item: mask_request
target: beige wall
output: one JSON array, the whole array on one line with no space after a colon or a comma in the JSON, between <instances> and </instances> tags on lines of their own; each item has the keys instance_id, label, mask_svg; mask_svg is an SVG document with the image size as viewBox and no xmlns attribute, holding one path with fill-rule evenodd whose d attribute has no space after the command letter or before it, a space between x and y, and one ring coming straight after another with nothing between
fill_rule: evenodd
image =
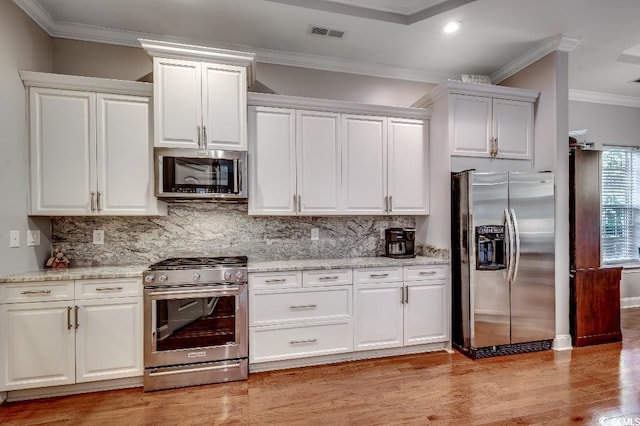
<instances>
[{"instance_id":1,"label":"beige wall","mask_svg":"<svg viewBox=\"0 0 640 426\"><path fill-rule=\"evenodd\" d=\"M51 39L35 24L12 1L0 1L0 183L0 275L28 270L41 268L50 253L50 224L48 219L36 219L32 220L27 217L28 151L26 93L18 72L20 70L41 71L50 72L52 68L52 60ZM26 229L40 229L42 233L42 245L35 247L26 247ZM20 231L20 248L9 248L9 233L12 229Z\"/></svg>"},{"instance_id":2,"label":"beige wall","mask_svg":"<svg viewBox=\"0 0 640 426\"><path fill-rule=\"evenodd\" d=\"M536 106L535 119L535 136L534 169L539 170L551 170L555 171L556 195L555 227L556 231L555 249L556 253L556 338L566 340L569 333L569 208L568 201L569 197L568 134L569 127L568 75L568 52L555 52L546 56L517 74L502 82L503 85L541 90L541 94Z\"/></svg>"},{"instance_id":3,"label":"beige wall","mask_svg":"<svg viewBox=\"0 0 640 426\"><path fill-rule=\"evenodd\" d=\"M137 81L152 72L152 59L140 48L136 48L89 42L55 38L53 38L53 72L63 74Z\"/></svg>"}]
</instances>

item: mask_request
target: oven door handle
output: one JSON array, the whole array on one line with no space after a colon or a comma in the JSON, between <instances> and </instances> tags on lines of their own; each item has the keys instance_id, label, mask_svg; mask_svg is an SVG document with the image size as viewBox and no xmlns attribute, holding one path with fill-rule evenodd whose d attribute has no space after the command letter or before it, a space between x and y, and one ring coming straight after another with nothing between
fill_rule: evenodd
<instances>
[{"instance_id":1,"label":"oven door handle","mask_svg":"<svg viewBox=\"0 0 640 426\"><path fill-rule=\"evenodd\" d=\"M215 297L229 295L237 294L241 291L241 287L226 287L224 288L191 290L173 291L151 291L146 294L151 297L156 297L165 298L175 296L192 296L207 295L211 297Z\"/></svg>"}]
</instances>

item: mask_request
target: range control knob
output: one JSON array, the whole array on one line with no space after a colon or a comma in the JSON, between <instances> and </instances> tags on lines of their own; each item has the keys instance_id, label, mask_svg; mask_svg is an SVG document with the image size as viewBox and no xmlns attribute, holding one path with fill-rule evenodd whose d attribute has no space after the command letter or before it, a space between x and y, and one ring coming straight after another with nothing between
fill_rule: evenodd
<instances>
[{"instance_id":1,"label":"range control knob","mask_svg":"<svg viewBox=\"0 0 640 426\"><path fill-rule=\"evenodd\" d=\"M149 283L153 281L155 277L154 276L153 274L149 274L151 275L146 275L144 279L145 282Z\"/></svg>"},{"instance_id":2,"label":"range control knob","mask_svg":"<svg viewBox=\"0 0 640 426\"><path fill-rule=\"evenodd\" d=\"M242 279L244 275L242 271L238 271L235 276L236 276L237 279Z\"/></svg>"},{"instance_id":3,"label":"range control knob","mask_svg":"<svg viewBox=\"0 0 640 426\"><path fill-rule=\"evenodd\" d=\"M163 274L159 276L158 279L161 282L166 282L168 278L169 277L165 274Z\"/></svg>"},{"instance_id":4,"label":"range control knob","mask_svg":"<svg viewBox=\"0 0 640 426\"><path fill-rule=\"evenodd\" d=\"M224 273L224 278L225 280L229 280L231 277L231 272L227 271L225 272Z\"/></svg>"},{"instance_id":5,"label":"range control knob","mask_svg":"<svg viewBox=\"0 0 640 426\"><path fill-rule=\"evenodd\" d=\"M195 273L192 275L192 279L195 281L199 280L201 277L199 273Z\"/></svg>"}]
</instances>

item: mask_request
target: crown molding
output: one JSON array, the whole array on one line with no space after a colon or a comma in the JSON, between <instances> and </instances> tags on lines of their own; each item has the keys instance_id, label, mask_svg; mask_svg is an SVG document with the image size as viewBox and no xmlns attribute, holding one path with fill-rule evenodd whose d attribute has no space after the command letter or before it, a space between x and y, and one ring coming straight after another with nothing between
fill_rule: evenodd
<instances>
[{"instance_id":1,"label":"crown molding","mask_svg":"<svg viewBox=\"0 0 640 426\"><path fill-rule=\"evenodd\" d=\"M51 35L57 24L51 15L37 2L33 0L13 0L15 4L19 7L37 24L46 32Z\"/></svg>"},{"instance_id":2,"label":"crown molding","mask_svg":"<svg viewBox=\"0 0 640 426\"><path fill-rule=\"evenodd\" d=\"M569 100L573 101L593 103L640 108L640 97L636 97L620 95L616 95L599 92L585 91L581 90L569 89Z\"/></svg>"},{"instance_id":3,"label":"crown molding","mask_svg":"<svg viewBox=\"0 0 640 426\"><path fill-rule=\"evenodd\" d=\"M498 70L490 76L492 83L497 84L503 81L552 52L556 51L569 52L573 50L580 42L581 38L574 38L562 35L557 35L545 40L515 60Z\"/></svg>"},{"instance_id":4,"label":"crown molding","mask_svg":"<svg viewBox=\"0 0 640 426\"><path fill-rule=\"evenodd\" d=\"M503 99L530 102L535 102L541 92L534 90L478 83L471 83L452 80L448 80L440 83L432 90L415 103L414 105L418 107L428 107L435 102L436 99L445 94L458 94L491 97L497 97Z\"/></svg>"},{"instance_id":5,"label":"crown molding","mask_svg":"<svg viewBox=\"0 0 640 426\"><path fill-rule=\"evenodd\" d=\"M303 108L331 112L335 112L353 114L367 114L388 116L398 118L417 119L424 120L429 118L432 112L428 109L422 108L366 104L343 101L319 99L313 98L249 92L247 96L247 104L250 106L261 106L281 108L289 108L298 109Z\"/></svg>"},{"instance_id":6,"label":"crown molding","mask_svg":"<svg viewBox=\"0 0 640 426\"><path fill-rule=\"evenodd\" d=\"M27 71L18 71L25 87L39 87L72 90L92 91L115 94L149 96L153 96L153 84L149 83L111 79L67 75Z\"/></svg>"}]
</instances>

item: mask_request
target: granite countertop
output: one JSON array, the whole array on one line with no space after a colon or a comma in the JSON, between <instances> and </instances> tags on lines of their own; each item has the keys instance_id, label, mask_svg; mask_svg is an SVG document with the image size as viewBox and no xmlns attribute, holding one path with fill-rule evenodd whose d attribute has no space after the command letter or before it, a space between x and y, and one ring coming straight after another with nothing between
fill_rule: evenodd
<instances>
[{"instance_id":1,"label":"granite countertop","mask_svg":"<svg viewBox=\"0 0 640 426\"><path fill-rule=\"evenodd\" d=\"M294 271L326 269L358 268L377 267L410 266L445 264L450 264L449 260L440 258L420 256L414 258L404 259L395 259L382 256L378 257L352 258L330 259L302 259L259 261L249 261L248 268L248 272L271 272Z\"/></svg>"},{"instance_id":2,"label":"granite countertop","mask_svg":"<svg viewBox=\"0 0 640 426\"><path fill-rule=\"evenodd\" d=\"M248 261L248 272L272 272L353 268L380 267L449 264L449 259L420 256L408 259L396 259L385 257L350 258L332 259L295 259L260 261ZM142 272L148 269L148 265L130 265L128 266L108 266L82 267L63 269L45 269L32 271L4 276L0 276L0 283L28 282L62 280L100 279L131 278L142 277Z\"/></svg>"},{"instance_id":3,"label":"granite countertop","mask_svg":"<svg viewBox=\"0 0 640 426\"><path fill-rule=\"evenodd\" d=\"M148 265L132 265L128 266L110 266L82 267L63 269L47 269L37 270L5 276L0 276L0 283L32 282L41 281L70 280L93 279L133 278L142 277L142 272L148 268Z\"/></svg>"}]
</instances>

